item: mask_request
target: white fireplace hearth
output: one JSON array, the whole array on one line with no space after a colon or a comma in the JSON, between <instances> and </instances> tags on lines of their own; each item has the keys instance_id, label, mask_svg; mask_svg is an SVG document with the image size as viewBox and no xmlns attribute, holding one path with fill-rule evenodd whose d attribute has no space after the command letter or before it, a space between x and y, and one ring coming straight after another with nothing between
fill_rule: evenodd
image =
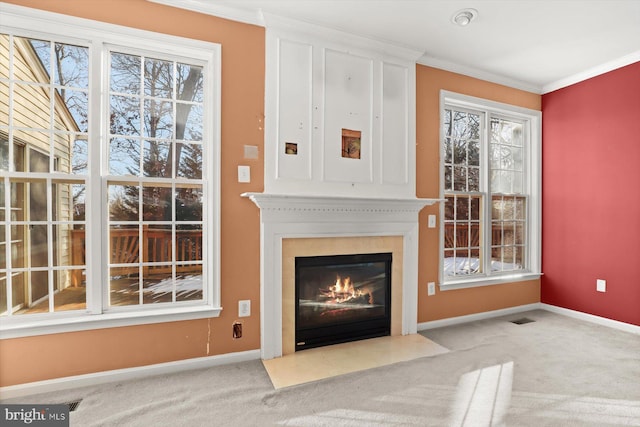
<instances>
[{"instance_id":1,"label":"white fireplace hearth","mask_svg":"<svg viewBox=\"0 0 640 427\"><path fill-rule=\"evenodd\" d=\"M328 255L332 245L325 244L332 239L339 241L342 253L353 250L343 244L352 245L354 250L387 251L396 253L394 268L399 272L394 274L396 290L391 292L396 298L392 302L392 335L404 335L417 333L418 255L418 213L425 206L435 204L439 199L397 198L365 198L286 195L262 193L243 193L242 197L247 197L260 208L261 235L261 356L264 360L275 358L294 351L294 339L291 333L290 284L292 280L290 269L283 275L283 241L287 241L288 252L298 246L301 256L307 256L312 247L322 248L317 255ZM370 239L376 237L393 237L393 239ZM323 241L319 246L310 238Z\"/></svg>"}]
</instances>

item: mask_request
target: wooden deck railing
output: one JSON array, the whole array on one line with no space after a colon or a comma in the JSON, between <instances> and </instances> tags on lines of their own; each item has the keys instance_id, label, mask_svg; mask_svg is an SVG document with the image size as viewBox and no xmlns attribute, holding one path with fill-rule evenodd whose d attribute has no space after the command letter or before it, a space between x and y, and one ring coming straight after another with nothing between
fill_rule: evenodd
<instances>
[{"instance_id":1,"label":"wooden deck railing","mask_svg":"<svg viewBox=\"0 0 640 427\"><path fill-rule=\"evenodd\" d=\"M143 275L155 274L171 272L172 253L174 246L171 231L164 229L156 229L148 227L143 229L143 237L140 243L139 229L112 229L109 233L109 261L110 265L121 264L117 268L120 275L139 273L140 254L142 254L142 263L164 263L164 265L146 265L142 267ZM177 272L184 273L199 271L202 267L201 265L184 265L179 262L202 260L202 230L178 230L175 237L176 265ZM85 230L72 230L72 265L86 265ZM82 270L74 270L72 281L72 286L80 286L82 282ZM142 242L142 251L139 247Z\"/></svg>"},{"instance_id":2,"label":"wooden deck railing","mask_svg":"<svg viewBox=\"0 0 640 427\"><path fill-rule=\"evenodd\" d=\"M444 231L445 249L461 248L461 250L456 252L455 256L468 256L468 252L466 248L480 246L480 230L479 225L474 224L469 227L461 227L455 228L454 224L450 223L445 223ZM501 242L503 238L501 227L492 227L492 242Z\"/></svg>"}]
</instances>

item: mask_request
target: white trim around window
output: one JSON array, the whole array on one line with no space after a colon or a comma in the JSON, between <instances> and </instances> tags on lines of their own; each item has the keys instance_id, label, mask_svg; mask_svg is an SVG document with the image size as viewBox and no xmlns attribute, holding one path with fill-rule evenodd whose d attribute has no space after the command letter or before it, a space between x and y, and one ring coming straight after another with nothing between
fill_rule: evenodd
<instances>
[{"instance_id":1,"label":"white trim around window","mask_svg":"<svg viewBox=\"0 0 640 427\"><path fill-rule=\"evenodd\" d=\"M81 179L72 177L68 179L86 182L87 191L85 228L86 232L86 282L86 309L0 317L0 339L115 327L214 317L220 315L220 189L219 185L220 153L221 48L219 44L166 35L47 12L13 5L3 5L0 11L0 18L4 24L1 33L24 37L74 44L88 48L89 85L88 132L74 131L85 135L90 146L101 148L88 150L89 173ZM106 79L109 52L116 45L132 51L155 53L159 58L177 61L189 61L203 67L204 85L202 140L203 177L197 181L204 195L203 217L201 221L204 225L202 271L203 281L202 298L177 304L150 304L135 306L109 307L106 290L109 281L107 247L108 233L104 226L108 221L105 193L109 177L106 159L109 130L109 124L105 113L108 109L108 83ZM10 179L19 180L24 178L19 173L8 170L0 173L0 185L7 185ZM176 264L184 261L173 256L173 261L167 262L168 269L173 268L175 278ZM63 179L62 174L48 173L43 179ZM187 188L181 179L173 179L174 186ZM153 262L140 262L140 271ZM56 267L49 260L49 269L55 271ZM3 211L0 219L10 221ZM52 230L52 221L48 220L47 226Z\"/></svg>"},{"instance_id":2,"label":"white trim around window","mask_svg":"<svg viewBox=\"0 0 640 427\"><path fill-rule=\"evenodd\" d=\"M440 204L440 240L439 286L441 290L449 290L525 281L539 278L541 274L541 137L542 115L540 111L525 108L442 90L440 94L440 109L441 113L439 142L440 148L440 199L445 197L444 135L444 108L449 107L478 112L487 123L490 116L509 118L524 123L528 133L526 139L524 171L525 175L525 194L527 199L526 258L526 269L493 273L475 274L468 277L460 276L447 278L444 273L445 221L445 203ZM482 148L481 162L488 168L487 146ZM488 173L485 170L481 179L484 192L488 186ZM490 210L485 206L484 222L491 226ZM484 134L481 140L487 145L489 125L482 126ZM489 251L490 244L485 243L485 252Z\"/></svg>"}]
</instances>

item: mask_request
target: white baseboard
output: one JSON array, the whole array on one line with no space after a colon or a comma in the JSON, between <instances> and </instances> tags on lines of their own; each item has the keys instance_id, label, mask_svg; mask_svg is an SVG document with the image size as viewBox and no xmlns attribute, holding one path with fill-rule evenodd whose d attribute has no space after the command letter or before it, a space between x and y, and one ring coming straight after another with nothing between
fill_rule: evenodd
<instances>
[{"instance_id":1,"label":"white baseboard","mask_svg":"<svg viewBox=\"0 0 640 427\"><path fill-rule=\"evenodd\" d=\"M200 369L227 364L251 360L257 360L261 358L260 349L248 351L162 363L146 366L107 371L22 384L12 386L0 387L0 399L7 399L43 393L101 384L112 382L129 380L196 369ZM426 330L487 319L539 309L632 333L640 336L640 326L630 324L543 303L533 303L525 305L438 320L420 323L416 326L418 331Z\"/></svg>"},{"instance_id":2,"label":"white baseboard","mask_svg":"<svg viewBox=\"0 0 640 427\"><path fill-rule=\"evenodd\" d=\"M7 399L43 393L101 384L112 382L129 380L196 369L200 369L238 362L260 359L260 349L247 351L162 363L145 366L106 371L88 374L53 379L10 386L0 387L0 399Z\"/></svg>"},{"instance_id":3,"label":"white baseboard","mask_svg":"<svg viewBox=\"0 0 640 427\"><path fill-rule=\"evenodd\" d=\"M493 318L542 308L541 303L533 303L524 305L491 311L472 314L420 323L417 326L417 330L419 331L437 328L454 325L475 321Z\"/></svg>"},{"instance_id":4,"label":"white baseboard","mask_svg":"<svg viewBox=\"0 0 640 427\"><path fill-rule=\"evenodd\" d=\"M543 303L533 303L530 304L474 314L455 317L432 321L419 323L417 327L418 331L426 330L492 318L538 309L544 310L608 327L635 334L640 335L640 326L614 320L573 310L547 304Z\"/></svg>"},{"instance_id":5,"label":"white baseboard","mask_svg":"<svg viewBox=\"0 0 640 427\"><path fill-rule=\"evenodd\" d=\"M635 325L610 319L582 312L542 303L540 303L541 309L558 314L578 319L627 332L640 335L640 326Z\"/></svg>"}]
</instances>

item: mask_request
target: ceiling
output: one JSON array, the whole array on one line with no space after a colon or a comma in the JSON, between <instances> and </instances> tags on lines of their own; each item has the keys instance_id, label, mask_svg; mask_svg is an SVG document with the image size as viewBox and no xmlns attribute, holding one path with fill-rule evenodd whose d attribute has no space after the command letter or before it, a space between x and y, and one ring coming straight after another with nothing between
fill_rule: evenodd
<instances>
[{"instance_id":1,"label":"ceiling","mask_svg":"<svg viewBox=\"0 0 640 427\"><path fill-rule=\"evenodd\" d=\"M457 72L540 93L545 93L603 72L640 60L640 0L151 0L158 2L264 26L263 13L280 16L335 29L413 49L423 53L419 63ZM453 14L463 8L472 8L478 11L477 19L462 28L452 23Z\"/></svg>"}]
</instances>

